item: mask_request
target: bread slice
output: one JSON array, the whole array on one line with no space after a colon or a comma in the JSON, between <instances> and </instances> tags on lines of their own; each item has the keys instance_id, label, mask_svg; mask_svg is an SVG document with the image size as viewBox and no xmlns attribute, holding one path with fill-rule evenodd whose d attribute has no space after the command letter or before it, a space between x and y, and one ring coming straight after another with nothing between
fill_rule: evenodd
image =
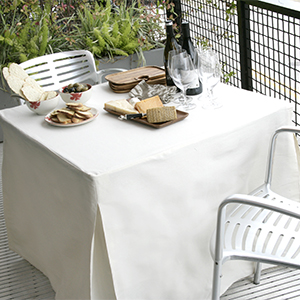
<instances>
[{"instance_id":1,"label":"bread slice","mask_svg":"<svg viewBox=\"0 0 300 300\"><path fill-rule=\"evenodd\" d=\"M158 96L151 97L136 103L135 105L136 111L137 109L139 113L146 113L147 111L147 109L158 107L163 107L163 103L161 101L159 96L157 95Z\"/></svg>"},{"instance_id":2,"label":"bread slice","mask_svg":"<svg viewBox=\"0 0 300 300\"><path fill-rule=\"evenodd\" d=\"M108 109L117 112L121 114L137 114L138 112L126 99L122 99L120 100L113 100L105 103L104 105L105 109Z\"/></svg>"}]
</instances>

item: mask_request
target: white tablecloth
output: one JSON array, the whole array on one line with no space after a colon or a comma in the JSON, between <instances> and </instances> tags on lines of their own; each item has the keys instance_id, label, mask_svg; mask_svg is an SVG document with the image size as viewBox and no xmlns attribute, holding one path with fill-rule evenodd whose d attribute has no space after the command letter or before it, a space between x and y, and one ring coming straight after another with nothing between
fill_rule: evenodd
<instances>
[{"instance_id":1,"label":"white tablecloth","mask_svg":"<svg viewBox=\"0 0 300 300\"><path fill-rule=\"evenodd\" d=\"M0 114L0 122L4 132L3 188L5 216L10 247L43 272L49 278L58 299L98 299L155 300L210 299L213 264L210 253L209 242L215 226L217 206L223 198L234 193L248 193L263 182L270 136L278 126L291 124L292 108L288 103L219 84L218 93L225 106L216 110L203 110L200 105L184 120L165 128L156 129L131 121L119 121L117 117L103 110L104 102L127 97L112 92L106 83L94 87L93 98L86 104L99 110L100 116L89 124L67 128L54 127L46 123L41 116L35 115L25 106L2 110ZM290 197L297 198L299 181L297 159L293 137L284 137L278 141L278 150L275 179L275 183L279 191L284 189ZM234 281L253 272L251 263L230 262L224 270L223 291Z\"/></svg>"}]
</instances>

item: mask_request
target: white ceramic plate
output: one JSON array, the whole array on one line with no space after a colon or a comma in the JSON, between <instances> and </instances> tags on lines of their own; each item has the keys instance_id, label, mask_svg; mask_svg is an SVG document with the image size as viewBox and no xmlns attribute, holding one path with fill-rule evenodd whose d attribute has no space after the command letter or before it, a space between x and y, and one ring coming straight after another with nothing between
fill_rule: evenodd
<instances>
[{"instance_id":1,"label":"white ceramic plate","mask_svg":"<svg viewBox=\"0 0 300 300\"><path fill-rule=\"evenodd\" d=\"M90 118L83 121L79 123L74 123L64 124L53 122L50 118L51 113L50 113L44 117L46 118L44 118L46 122L54 126L61 127L70 127L77 126L81 125L86 124L94 120L99 115L99 111L95 108L91 108L90 112L93 114L93 117Z\"/></svg>"}]
</instances>

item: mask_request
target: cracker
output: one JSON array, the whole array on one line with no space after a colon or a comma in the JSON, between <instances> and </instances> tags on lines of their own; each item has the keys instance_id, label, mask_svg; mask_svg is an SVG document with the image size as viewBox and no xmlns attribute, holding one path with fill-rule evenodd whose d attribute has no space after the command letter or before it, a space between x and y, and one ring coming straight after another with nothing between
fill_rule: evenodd
<instances>
[{"instance_id":1,"label":"cracker","mask_svg":"<svg viewBox=\"0 0 300 300\"><path fill-rule=\"evenodd\" d=\"M28 83L24 83L23 88L22 86L21 90L24 94L26 99L31 102L36 102L40 100L43 94L44 93L40 90L35 88L29 84Z\"/></svg>"},{"instance_id":2,"label":"cracker","mask_svg":"<svg viewBox=\"0 0 300 300\"><path fill-rule=\"evenodd\" d=\"M76 114L77 115L81 117L85 117L83 118L88 119L94 116L93 115L93 114L89 112L87 112L77 111Z\"/></svg>"},{"instance_id":3,"label":"cracker","mask_svg":"<svg viewBox=\"0 0 300 300\"><path fill-rule=\"evenodd\" d=\"M55 116L59 113L58 110L54 110L56 111L51 112L50 117Z\"/></svg>"},{"instance_id":4,"label":"cracker","mask_svg":"<svg viewBox=\"0 0 300 300\"><path fill-rule=\"evenodd\" d=\"M70 107L74 108L81 107L84 105L81 103L66 103L67 106Z\"/></svg>"},{"instance_id":5,"label":"cracker","mask_svg":"<svg viewBox=\"0 0 300 300\"><path fill-rule=\"evenodd\" d=\"M23 95L22 90L21 90L23 86L24 82L24 81L17 77L13 75L9 75L6 80L7 80L7 82L12 91L16 93L16 94Z\"/></svg>"},{"instance_id":6,"label":"cracker","mask_svg":"<svg viewBox=\"0 0 300 300\"><path fill-rule=\"evenodd\" d=\"M68 116L63 113L58 113L57 116L56 116L60 123L65 124L71 123L72 121Z\"/></svg>"},{"instance_id":7,"label":"cracker","mask_svg":"<svg viewBox=\"0 0 300 300\"><path fill-rule=\"evenodd\" d=\"M74 109L67 106L67 107L55 110L50 114L50 119L54 122L60 123L63 124L68 124L73 123L75 124L80 123L94 116L93 115L93 114L87 111L80 111L76 112ZM90 110L92 108L86 107L86 109Z\"/></svg>"},{"instance_id":8,"label":"cracker","mask_svg":"<svg viewBox=\"0 0 300 300\"><path fill-rule=\"evenodd\" d=\"M53 91L49 91L45 93L47 93L47 100L50 99L55 98L57 96L57 92Z\"/></svg>"},{"instance_id":9,"label":"cracker","mask_svg":"<svg viewBox=\"0 0 300 300\"><path fill-rule=\"evenodd\" d=\"M57 96L57 93L54 91L47 91L43 92L43 93L39 101L42 101L46 100L51 99Z\"/></svg>"},{"instance_id":10,"label":"cracker","mask_svg":"<svg viewBox=\"0 0 300 300\"><path fill-rule=\"evenodd\" d=\"M77 118L85 120L87 118L85 116L79 115L76 111L74 116Z\"/></svg>"},{"instance_id":11,"label":"cracker","mask_svg":"<svg viewBox=\"0 0 300 300\"><path fill-rule=\"evenodd\" d=\"M160 123L170 121L176 119L177 119L177 115L176 108L173 106L166 106L162 107L159 107L147 109L147 121L150 123Z\"/></svg>"},{"instance_id":12,"label":"cracker","mask_svg":"<svg viewBox=\"0 0 300 300\"><path fill-rule=\"evenodd\" d=\"M84 105L80 107L73 107L72 109L76 111L85 112L90 110L92 109L88 107Z\"/></svg>"},{"instance_id":13,"label":"cracker","mask_svg":"<svg viewBox=\"0 0 300 300\"><path fill-rule=\"evenodd\" d=\"M8 67L4 67L2 70L3 75L6 80L7 80L8 76L10 75Z\"/></svg>"},{"instance_id":14,"label":"cracker","mask_svg":"<svg viewBox=\"0 0 300 300\"><path fill-rule=\"evenodd\" d=\"M48 100L47 99L47 92L44 92L39 100L40 101Z\"/></svg>"},{"instance_id":15,"label":"cracker","mask_svg":"<svg viewBox=\"0 0 300 300\"><path fill-rule=\"evenodd\" d=\"M29 75L26 73L22 67L15 63L11 63L9 67L9 71L10 75L13 75L21 79L21 80L25 80Z\"/></svg>"},{"instance_id":16,"label":"cracker","mask_svg":"<svg viewBox=\"0 0 300 300\"><path fill-rule=\"evenodd\" d=\"M64 109L58 109L57 112L65 114L68 116L72 116L70 117L74 116L75 112L73 110L66 108L62 108Z\"/></svg>"},{"instance_id":17,"label":"cracker","mask_svg":"<svg viewBox=\"0 0 300 300\"><path fill-rule=\"evenodd\" d=\"M60 123L57 117L55 116L51 116L51 119L53 122Z\"/></svg>"},{"instance_id":18,"label":"cracker","mask_svg":"<svg viewBox=\"0 0 300 300\"><path fill-rule=\"evenodd\" d=\"M23 81L26 83L30 85L36 89L42 91L40 92L44 92L43 88L38 84L36 80L30 77L28 77Z\"/></svg>"},{"instance_id":19,"label":"cracker","mask_svg":"<svg viewBox=\"0 0 300 300\"><path fill-rule=\"evenodd\" d=\"M81 119L79 118L74 117L70 120L72 120L72 123L79 123L83 122L84 119Z\"/></svg>"}]
</instances>

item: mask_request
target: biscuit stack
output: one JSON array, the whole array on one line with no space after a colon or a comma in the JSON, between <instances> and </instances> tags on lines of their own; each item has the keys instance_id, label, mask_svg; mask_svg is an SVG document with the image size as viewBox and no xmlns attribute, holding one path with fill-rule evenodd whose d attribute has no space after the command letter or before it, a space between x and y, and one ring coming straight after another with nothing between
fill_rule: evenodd
<instances>
[{"instance_id":1,"label":"biscuit stack","mask_svg":"<svg viewBox=\"0 0 300 300\"><path fill-rule=\"evenodd\" d=\"M58 109L54 111L50 114L50 118L53 122L63 124L80 123L84 121L93 117L94 115L89 111L92 109L86 106L81 103L67 103L65 108Z\"/></svg>"},{"instance_id":2,"label":"biscuit stack","mask_svg":"<svg viewBox=\"0 0 300 300\"><path fill-rule=\"evenodd\" d=\"M9 67L3 67L3 75L12 91L19 95L26 100L32 102L36 102L51 99L57 96L57 92L53 91L46 91L32 78L26 73L22 67L15 63L11 63Z\"/></svg>"}]
</instances>

